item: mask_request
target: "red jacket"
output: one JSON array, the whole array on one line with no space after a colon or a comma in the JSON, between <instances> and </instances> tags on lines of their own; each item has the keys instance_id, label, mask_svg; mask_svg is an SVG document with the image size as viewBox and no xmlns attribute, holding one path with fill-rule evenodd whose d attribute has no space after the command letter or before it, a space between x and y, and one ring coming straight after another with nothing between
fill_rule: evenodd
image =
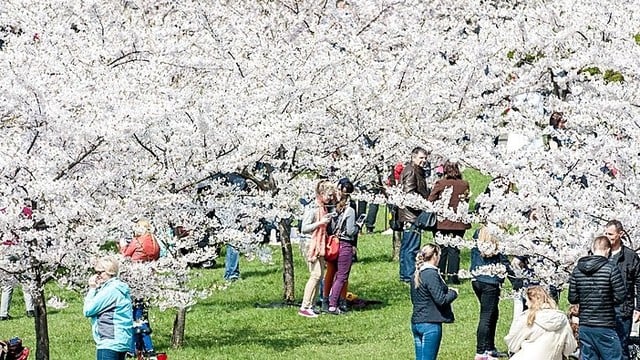
<instances>
[{"instance_id":1,"label":"red jacket","mask_svg":"<svg viewBox=\"0 0 640 360\"><path fill-rule=\"evenodd\" d=\"M121 248L121 253L125 256L130 257L134 261L151 261L159 259L160 249L158 242L154 239L152 234L147 233L134 238L126 247Z\"/></svg>"}]
</instances>

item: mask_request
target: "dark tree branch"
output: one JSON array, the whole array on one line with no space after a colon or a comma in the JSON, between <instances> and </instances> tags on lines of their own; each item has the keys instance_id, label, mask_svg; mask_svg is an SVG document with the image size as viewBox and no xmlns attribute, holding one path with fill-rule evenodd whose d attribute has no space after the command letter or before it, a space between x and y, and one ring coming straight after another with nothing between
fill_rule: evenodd
<instances>
[{"instance_id":1,"label":"dark tree branch","mask_svg":"<svg viewBox=\"0 0 640 360\"><path fill-rule=\"evenodd\" d=\"M118 66L124 65L128 63L138 61L149 62L149 60L145 59L131 59L129 60L128 60L118 64L112 65L112 68L114 68Z\"/></svg>"},{"instance_id":2,"label":"dark tree branch","mask_svg":"<svg viewBox=\"0 0 640 360\"><path fill-rule=\"evenodd\" d=\"M119 61L122 60L127 57L133 55L140 53L139 51L135 50L133 51L122 55L109 63L108 62L108 66L112 66Z\"/></svg>"},{"instance_id":3,"label":"dark tree branch","mask_svg":"<svg viewBox=\"0 0 640 360\"><path fill-rule=\"evenodd\" d=\"M153 156L156 160L156 161L160 162L160 160L159 158L152 149L148 147L138 138L136 134L133 134L133 136L136 141L139 145Z\"/></svg>"},{"instance_id":4,"label":"dark tree branch","mask_svg":"<svg viewBox=\"0 0 640 360\"><path fill-rule=\"evenodd\" d=\"M236 60L233 54L229 51L227 52L234 61L237 67L242 78L244 78L245 77L239 63Z\"/></svg>"},{"instance_id":5,"label":"dark tree branch","mask_svg":"<svg viewBox=\"0 0 640 360\"><path fill-rule=\"evenodd\" d=\"M375 17L359 31L356 35L358 36L360 35L370 27L374 22L378 20L383 13L387 11L389 7L386 7L382 9L379 14Z\"/></svg>"},{"instance_id":6,"label":"dark tree branch","mask_svg":"<svg viewBox=\"0 0 640 360\"><path fill-rule=\"evenodd\" d=\"M85 151L79 155L77 159L67 166L67 168L58 173L54 180L59 180L91 154L104 142L104 137L100 136L95 144L91 144L88 149L85 149Z\"/></svg>"}]
</instances>

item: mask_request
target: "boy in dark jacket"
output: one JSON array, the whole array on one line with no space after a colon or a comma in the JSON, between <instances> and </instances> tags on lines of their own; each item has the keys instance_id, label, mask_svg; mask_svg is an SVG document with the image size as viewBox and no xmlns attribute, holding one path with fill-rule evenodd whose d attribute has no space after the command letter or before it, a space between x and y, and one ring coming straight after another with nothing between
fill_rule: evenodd
<instances>
[{"instance_id":1,"label":"boy in dark jacket","mask_svg":"<svg viewBox=\"0 0 640 360\"><path fill-rule=\"evenodd\" d=\"M593 240L592 250L593 255L584 257L579 260L570 278L568 299L570 303L579 305L579 334L581 345L582 360L600 359L605 360L622 360L622 349L616 331L616 321L615 306L620 304L625 300L626 290L622 277L618 268L610 263L608 259L611 249L611 245L607 236L599 236Z\"/></svg>"}]
</instances>

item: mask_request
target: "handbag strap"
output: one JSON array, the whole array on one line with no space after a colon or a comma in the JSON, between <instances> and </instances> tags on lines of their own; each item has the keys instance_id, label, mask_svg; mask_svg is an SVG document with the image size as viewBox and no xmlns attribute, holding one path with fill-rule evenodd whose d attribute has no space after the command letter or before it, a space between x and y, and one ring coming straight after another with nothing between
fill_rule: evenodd
<instances>
[{"instance_id":1,"label":"handbag strap","mask_svg":"<svg viewBox=\"0 0 640 360\"><path fill-rule=\"evenodd\" d=\"M344 224L344 222L346 218L346 208L340 215L340 217L338 223L336 227L336 234L339 238L340 237L343 231L342 228Z\"/></svg>"}]
</instances>

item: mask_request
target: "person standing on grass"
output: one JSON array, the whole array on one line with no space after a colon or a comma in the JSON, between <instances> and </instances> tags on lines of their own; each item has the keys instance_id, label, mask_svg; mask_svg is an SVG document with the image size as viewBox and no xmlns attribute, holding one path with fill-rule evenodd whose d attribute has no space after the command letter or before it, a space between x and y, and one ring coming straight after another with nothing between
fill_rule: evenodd
<instances>
[{"instance_id":1,"label":"person standing on grass","mask_svg":"<svg viewBox=\"0 0 640 360\"><path fill-rule=\"evenodd\" d=\"M557 308L557 304L541 286L533 286L526 289L525 297L528 309L516 317L505 340L511 353L515 353L510 360L537 360L541 359L554 360L562 360L564 356L569 356L576 350L577 344L572 332L567 316Z\"/></svg>"},{"instance_id":2,"label":"person standing on grass","mask_svg":"<svg viewBox=\"0 0 640 360\"><path fill-rule=\"evenodd\" d=\"M356 210L353 205L353 200L347 199L345 205L341 204L341 200L344 195L349 196L355 189L353 183L347 178L341 178L337 184L337 198L338 204L335 204L332 208L337 216L333 216L328 226L328 235L340 235L339 230L345 228L346 215L347 207L351 207L349 211L353 213L355 218ZM326 266L325 273L322 285L322 299L321 312L325 313L329 311L330 295L337 275L338 267L338 260L332 261L325 260ZM348 276L340 292L339 299L339 309L343 312L347 312L346 297L348 289ZM356 253L356 245L358 235L357 233L351 236L350 244L352 247L350 254ZM339 225L340 229L337 228Z\"/></svg>"},{"instance_id":3,"label":"person standing on grass","mask_svg":"<svg viewBox=\"0 0 640 360\"><path fill-rule=\"evenodd\" d=\"M338 315L344 312L346 308L340 309L338 307L340 298L346 297L346 291L348 284L348 278L350 273L354 251L354 241L360 229L356 221L354 209L349 206L350 198L350 194L353 190L353 185L348 181L339 186L338 191L338 201L336 205L336 211L339 215L331 222L331 226L330 232L338 236L340 245L338 259L331 264L336 269L334 278L325 280L324 287L327 288L330 286L328 314ZM329 268L329 261L326 268Z\"/></svg>"},{"instance_id":4,"label":"person standing on grass","mask_svg":"<svg viewBox=\"0 0 640 360\"><path fill-rule=\"evenodd\" d=\"M620 305L624 301L626 292L624 281L618 268L608 260L611 249L611 244L607 236L599 236L594 239L591 250L593 255L580 258L570 277L568 296L569 303L579 305L579 328L580 350L582 360L622 360L622 348L616 332L616 317L615 306Z\"/></svg>"},{"instance_id":5,"label":"person standing on grass","mask_svg":"<svg viewBox=\"0 0 640 360\"><path fill-rule=\"evenodd\" d=\"M444 178L440 180L436 181L428 197L428 201L432 202L440 199L445 189L452 188L452 193L448 205L453 212L457 212L460 201L466 201L469 195L469 183L463 179L457 162L446 161L443 166ZM449 283L456 284L460 283L458 276L460 261L460 249L455 246L444 245L442 249L442 254L440 262L438 265L442 274L446 276ZM436 226L436 232L444 236L453 236L463 238L466 230L472 226L466 223L445 219L441 221L438 220Z\"/></svg>"},{"instance_id":6,"label":"person standing on grass","mask_svg":"<svg viewBox=\"0 0 640 360\"><path fill-rule=\"evenodd\" d=\"M488 227L484 226L475 232L476 245L471 250L471 264L470 271L473 276L472 287L480 305L480 313L476 333L476 360L485 360L497 358L504 355L497 350L495 344L495 337L499 313L499 305L501 289L506 274L513 276L509 261L505 255L499 252L498 239L490 233ZM501 275L492 272L497 270L503 271Z\"/></svg>"},{"instance_id":7,"label":"person standing on grass","mask_svg":"<svg viewBox=\"0 0 640 360\"><path fill-rule=\"evenodd\" d=\"M117 278L119 265L116 259L111 257L106 257L98 260L94 267L95 273L89 280L89 290L84 300L83 312L85 316L91 319L93 337L96 343L97 351L97 360L124 360L127 353L133 349L133 318L131 297L129 286Z\"/></svg>"},{"instance_id":8,"label":"person standing on grass","mask_svg":"<svg viewBox=\"0 0 640 360\"><path fill-rule=\"evenodd\" d=\"M413 309L411 320L411 325L415 346L416 360L436 360L439 351L442 335L442 323L454 323L454 315L450 304L458 297L458 290L447 286L440 274L437 266L440 255L440 246L433 244L428 244L422 248L416 258L416 267L413 284L411 288L411 298Z\"/></svg>"},{"instance_id":9,"label":"person standing on grass","mask_svg":"<svg viewBox=\"0 0 640 360\"><path fill-rule=\"evenodd\" d=\"M640 321L640 259L634 251L622 244L622 238L625 233L623 226L619 220L611 220L605 226L605 235L609 240L611 244L611 253L609 260L612 264L618 268L625 283L626 295L624 302L615 308L616 312L616 330L622 346L623 359L626 360L630 359L629 346L629 339L631 331L632 323Z\"/></svg>"},{"instance_id":10,"label":"person standing on grass","mask_svg":"<svg viewBox=\"0 0 640 360\"><path fill-rule=\"evenodd\" d=\"M303 300L298 315L314 319L317 315L313 310L313 306L315 302L318 286L323 275L325 264L324 258L327 233L327 224L331 221L332 215L327 212L326 206L332 203L335 193L335 186L327 180L321 180L316 187L316 199L315 203L309 205L303 216L301 230L303 235L311 234L306 247L303 251L310 272L310 276L305 286Z\"/></svg>"},{"instance_id":11,"label":"person standing on grass","mask_svg":"<svg viewBox=\"0 0 640 360\"><path fill-rule=\"evenodd\" d=\"M408 208L399 208L398 213L398 219L403 225L403 233L400 247L399 266L399 276L401 281L408 283L412 281L415 270L415 263L417 254L421 244L421 231L414 224L421 210ZM402 189L405 194L415 194L427 199L429 192L427 185L424 167L427 163L428 152L424 149L420 147L415 147L411 153L411 161L405 165L400 176L401 178Z\"/></svg>"}]
</instances>

